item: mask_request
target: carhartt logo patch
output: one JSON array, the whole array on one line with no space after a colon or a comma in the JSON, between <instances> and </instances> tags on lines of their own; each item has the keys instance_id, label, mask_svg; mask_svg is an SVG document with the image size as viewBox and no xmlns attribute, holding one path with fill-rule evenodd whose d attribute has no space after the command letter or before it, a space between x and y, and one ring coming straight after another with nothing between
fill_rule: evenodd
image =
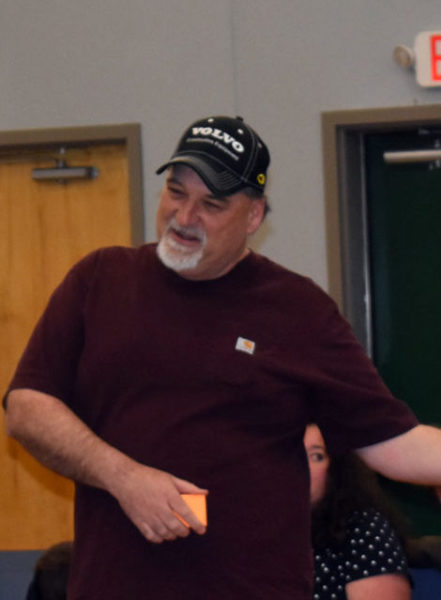
<instances>
[{"instance_id":1,"label":"carhartt logo patch","mask_svg":"<svg viewBox=\"0 0 441 600\"><path fill-rule=\"evenodd\" d=\"M253 341L246 339L242 337L238 337L236 343L235 349L239 351L245 352L252 355L254 353L256 345Z\"/></svg>"}]
</instances>

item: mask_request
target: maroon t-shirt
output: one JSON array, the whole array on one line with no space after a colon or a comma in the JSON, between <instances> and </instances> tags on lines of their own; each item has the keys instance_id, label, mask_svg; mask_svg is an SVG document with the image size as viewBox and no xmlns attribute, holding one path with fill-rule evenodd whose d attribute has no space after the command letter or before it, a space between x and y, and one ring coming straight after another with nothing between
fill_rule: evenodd
<instances>
[{"instance_id":1,"label":"maroon t-shirt","mask_svg":"<svg viewBox=\"0 0 441 600\"><path fill-rule=\"evenodd\" d=\"M313 283L252 252L229 273L215 280L201 282L187 281L158 262L154 244L135 249L114 247L95 251L77 264L54 293L31 339L9 388L32 388L60 398L102 438L140 462L164 470L208 489L208 533L158 545L147 542L121 511L116 500L104 491L77 484L74 558L69 599L120 600L124 598L172 600L310 600L312 587L312 561L309 539L309 479L302 438L305 425L312 420L320 424L331 452L361 447L398 435L417 424L412 412L387 390L330 298Z\"/></svg>"}]
</instances>

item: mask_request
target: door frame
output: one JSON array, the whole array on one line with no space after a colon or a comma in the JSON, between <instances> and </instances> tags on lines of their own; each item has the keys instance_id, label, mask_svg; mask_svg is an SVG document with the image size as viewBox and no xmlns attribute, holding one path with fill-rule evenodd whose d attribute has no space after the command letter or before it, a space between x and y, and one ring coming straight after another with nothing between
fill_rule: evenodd
<instances>
[{"instance_id":1,"label":"door frame","mask_svg":"<svg viewBox=\"0 0 441 600\"><path fill-rule=\"evenodd\" d=\"M344 315L351 324L355 334L370 356L372 356L371 298L369 279L369 268L368 237L366 211L366 189L364 139L366 134L404 131L427 127L441 127L441 104L433 105L332 111L321 112L321 118L327 257L330 295L335 299Z\"/></svg>"},{"instance_id":2,"label":"door frame","mask_svg":"<svg viewBox=\"0 0 441 600\"><path fill-rule=\"evenodd\" d=\"M131 241L133 245L138 245L144 242L144 215L142 177L142 162L141 125L137 123L123 123L125 124L70 127L0 131L0 157L4 157L17 152L29 152L64 147L64 148L106 144L124 144L127 149L131 234Z\"/></svg>"}]
</instances>

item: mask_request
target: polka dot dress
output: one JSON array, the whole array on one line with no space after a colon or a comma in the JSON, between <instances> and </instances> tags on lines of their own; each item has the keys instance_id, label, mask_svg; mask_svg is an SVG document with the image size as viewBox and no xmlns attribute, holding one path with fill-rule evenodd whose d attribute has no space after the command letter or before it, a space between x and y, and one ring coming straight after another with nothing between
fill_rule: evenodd
<instances>
[{"instance_id":1,"label":"polka dot dress","mask_svg":"<svg viewBox=\"0 0 441 600\"><path fill-rule=\"evenodd\" d=\"M346 599L345 587L349 582L367 577L389 573L395 573L408 574L406 557L394 531L385 517L373 510L368 510L361 512L355 512L347 526L346 545L336 551L331 548L327 548L314 551L315 582L313 600L342 600Z\"/></svg>"}]
</instances>

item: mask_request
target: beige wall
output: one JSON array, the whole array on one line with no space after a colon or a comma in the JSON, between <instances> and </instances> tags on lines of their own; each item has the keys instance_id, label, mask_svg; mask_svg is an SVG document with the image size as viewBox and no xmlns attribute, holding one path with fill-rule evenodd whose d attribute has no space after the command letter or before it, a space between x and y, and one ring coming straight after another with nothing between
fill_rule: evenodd
<instances>
[{"instance_id":1,"label":"beige wall","mask_svg":"<svg viewBox=\"0 0 441 600\"><path fill-rule=\"evenodd\" d=\"M213 113L240 113L260 132L272 150L273 163L269 191L273 212L255 243L257 248L288 267L307 274L326 288L327 283L320 129L320 111L329 110L441 102L441 90L424 90L418 87L412 73L401 70L392 60L392 48L399 43L412 46L416 32L441 27L439 3L435 0L217 0L43 0L2 0L0 24L0 130L133 122L142 123L146 217L146 240L154 239L154 213L161 180L154 173L155 167L167 158L183 128L194 119Z\"/></svg>"}]
</instances>

